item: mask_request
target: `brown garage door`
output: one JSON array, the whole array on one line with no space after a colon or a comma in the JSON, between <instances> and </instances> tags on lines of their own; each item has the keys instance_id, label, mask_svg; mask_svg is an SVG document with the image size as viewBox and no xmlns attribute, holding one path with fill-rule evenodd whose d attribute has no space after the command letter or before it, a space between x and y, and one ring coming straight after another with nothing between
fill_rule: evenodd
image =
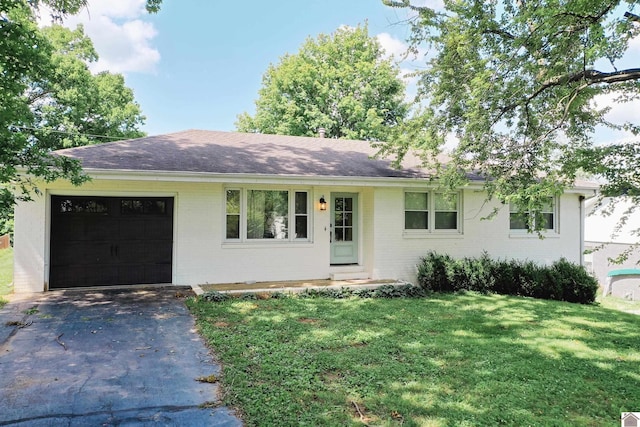
<instances>
[{"instance_id":1,"label":"brown garage door","mask_svg":"<svg viewBox=\"0 0 640 427\"><path fill-rule=\"evenodd\" d=\"M172 279L173 215L173 198L144 198L52 196L51 212L50 267L50 289L59 288L130 284L170 283Z\"/></svg>"}]
</instances>

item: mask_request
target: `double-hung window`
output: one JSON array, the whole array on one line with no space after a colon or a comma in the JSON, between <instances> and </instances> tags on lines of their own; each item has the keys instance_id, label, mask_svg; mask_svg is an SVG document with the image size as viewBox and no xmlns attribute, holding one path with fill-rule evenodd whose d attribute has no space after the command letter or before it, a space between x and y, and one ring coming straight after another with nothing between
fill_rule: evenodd
<instances>
[{"instance_id":1,"label":"double-hung window","mask_svg":"<svg viewBox=\"0 0 640 427\"><path fill-rule=\"evenodd\" d=\"M405 229L418 230L427 230L429 227L429 193L425 192L405 192Z\"/></svg>"},{"instance_id":2,"label":"double-hung window","mask_svg":"<svg viewBox=\"0 0 640 427\"><path fill-rule=\"evenodd\" d=\"M226 189L225 234L227 241L286 241L305 240L309 239L310 215L308 191L239 188L237 189Z\"/></svg>"},{"instance_id":3,"label":"double-hung window","mask_svg":"<svg viewBox=\"0 0 640 427\"><path fill-rule=\"evenodd\" d=\"M556 204L554 198L550 198L541 206L540 217L537 218L533 217L533 213L529 211L520 212L517 207L512 203L510 203L510 231L521 230L528 231L530 228L530 220L536 229L537 220L543 221L539 229L543 231L551 231L556 230Z\"/></svg>"},{"instance_id":4,"label":"double-hung window","mask_svg":"<svg viewBox=\"0 0 640 427\"><path fill-rule=\"evenodd\" d=\"M434 193L434 214L435 218L434 225L435 230L458 230L458 194L451 195L440 193Z\"/></svg>"},{"instance_id":5,"label":"double-hung window","mask_svg":"<svg viewBox=\"0 0 640 427\"><path fill-rule=\"evenodd\" d=\"M412 230L420 230L424 232L445 232L460 231L460 226L459 212L460 196L458 193L450 194L440 192L424 191L406 191L404 194L404 227L405 231L418 232Z\"/></svg>"},{"instance_id":6,"label":"double-hung window","mask_svg":"<svg viewBox=\"0 0 640 427\"><path fill-rule=\"evenodd\" d=\"M240 195L241 191L238 189L231 189L226 191L226 239L240 239Z\"/></svg>"}]
</instances>

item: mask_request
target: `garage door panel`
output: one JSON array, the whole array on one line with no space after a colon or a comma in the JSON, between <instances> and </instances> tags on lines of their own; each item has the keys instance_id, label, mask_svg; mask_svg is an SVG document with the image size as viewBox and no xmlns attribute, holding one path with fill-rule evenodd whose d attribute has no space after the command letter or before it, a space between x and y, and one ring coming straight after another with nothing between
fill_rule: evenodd
<instances>
[{"instance_id":1,"label":"garage door panel","mask_svg":"<svg viewBox=\"0 0 640 427\"><path fill-rule=\"evenodd\" d=\"M57 241L63 239L68 239L75 240L78 238L77 235L84 235L84 223L67 219L68 218L61 218L57 219L55 227L51 227L51 239Z\"/></svg>"},{"instance_id":2,"label":"garage door panel","mask_svg":"<svg viewBox=\"0 0 640 427\"><path fill-rule=\"evenodd\" d=\"M117 281L118 277L117 272L113 267L107 264L97 264L90 266L91 272L89 277L94 286L118 285ZM79 286L83 286L81 283Z\"/></svg>"},{"instance_id":3,"label":"garage door panel","mask_svg":"<svg viewBox=\"0 0 640 427\"><path fill-rule=\"evenodd\" d=\"M168 260L172 259L173 244L169 241L163 240L165 241L149 241L145 242L146 250L146 257L145 261L150 263L159 264L167 264Z\"/></svg>"},{"instance_id":4,"label":"garage door panel","mask_svg":"<svg viewBox=\"0 0 640 427\"><path fill-rule=\"evenodd\" d=\"M147 239L166 239L166 236L172 236L173 232L173 226L172 222L164 221L156 219L155 221L151 222L146 225L145 235Z\"/></svg>"},{"instance_id":5,"label":"garage door panel","mask_svg":"<svg viewBox=\"0 0 640 427\"><path fill-rule=\"evenodd\" d=\"M118 221L111 219L112 218L90 217L84 225L84 236L81 240L92 241L99 241L110 240L118 233L119 225Z\"/></svg>"},{"instance_id":6,"label":"garage door panel","mask_svg":"<svg viewBox=\"0 0 640 427\"><path fill-rule=\"evenodd\" d=\"M134 220L128 218L119 222L120 226L116 237L120 240L143 240L146 236L146 232L145 230L146 226L145 222L145 218Z\"/></svg>"},{"instance_id":7,"label":"garage door panel","mask_svg":"<svg viewBox=\"0 0 640 427\"><path fill-rule=\"evenodd\" d=\"M116 246L117 255L119 259L122 263L141 263L145 262L145 257L146 245L143 240L138 240L136 241L132 241L124 242L120 241Z\"/></svg>"},{"instance_id":8,"label":"garage door panel","mask_svg":"<svg viewBox=\"0 0 640 427\"><path fill-rule=\"evenodd\" d=\"M136 241L130 241L125 244L120 243L116 246L117 256L124 263L170 263L172 256L173 245L171 241L161 240L163 241L149 240L140 240Z\"/></svg>"},{"instance_id":9,"label":"garage door panel","mask_svg":"<svg viewBox=\"0 0 640 427\"><path fill-rule=\"evenodd\" d=\"M149 283L163 283L162 278L168 276L166 275L171 275L172 267L170 264L149 264L145 266L145 280Z\"/></svg>"},{"instance_id":10,"label":"garage door panel","mask_svg":"<svg viewBox=\"0 0 640 427\"><path fill-rule=\"evenodd\" d=\"M113 246L110 242L92 242L88 245L86 241L71 241L57 247L57 255L51 257L51 263L53 266L64 265L84 265L84 266L109 262L112 256Z\"/></svg>"},{"instance_id":11,"label":"garage door panel","mask_svg":"<svg viewBox=\"0 0 640 427\"><path fill-rule=\"evenodd\" d=\"M79 246L76 253L78 257L78 263L82 265L99 265L103 263L108 263L113 255L113 245L105 241L94 241L89 244L82 242L82 245L77 245Z\"/></svg>"},{"instance_id":12,"label":"garage door panel","mask_svg":"<svg viewBox=\"0 0 640 427\"><path fill-rule=\"evenodd\" d=\"M56 226L51 229L51 239L57 241L85 241L108 240L112 239L114 235L118 234L119 226L118 222L103 217L99 218L86 216L78 218L61 218L56 221Z\"/></svg>"},{"instance_id":13,"label":"garage door panel","mask_svg":"<svg viewBox=\"0 0 640 427\"><path fill-rule=\"evenodd\" d=\"M84 266L76 265L68 265L60 266L52 270L50 277L50 283L55 285L59 288L74 287L99 286L117 284L117 271L107 265L98 264ZM89 276L87 273L88 271L92 273Z\"/></svg>"},{"instance_id":14,"label":"garage door panel","mask_svg":"<svg viewBox=\"0 0 640 427\"><path fill-rule=\"evenodd\" d=\"M118 271L118 279L122 284L131 283L165 283L161 280L171 274L171 264L151 264L130 264L120 265Z\"/></svg>"},{"instance_id":15,"label":"garage door panel","mask_svg":"<svg viewBox=\"0 0 640 427\"><path fill-rule=\"evenodd\" d=\"M106 285L156 283L170 283L172 278L173 222L173 198L105 198L52 196L50 259L50 288Z\"/></svg>"},{"instance_id":16,"label":"garage door panel","mask_svg":"<svg viewBox=\"0 0 640 427\"><path fill-rule=\"evenodd\" d=\"M118 279L121 283L125 284L140 283L149 283L145 281L144 264L134 264L128 265L126 264L118 266Z\"/></svg>"}]
</instances>

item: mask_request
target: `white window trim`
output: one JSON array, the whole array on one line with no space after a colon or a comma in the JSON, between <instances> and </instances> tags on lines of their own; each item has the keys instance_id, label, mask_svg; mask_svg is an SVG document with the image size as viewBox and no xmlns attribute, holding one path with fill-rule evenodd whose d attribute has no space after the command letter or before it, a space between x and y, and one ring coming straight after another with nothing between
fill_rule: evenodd
<instances>
[{"instance_id":1,"label":"white window trim","mask_svg":"<svg viewBox=\"0 0 640 427\"><path fill-rule=\"evenodd\" d=\"M313 219L313 205L312 200L313 194L310 188L297 188L274 186L231 186L223 188L222 195L222 241L224 245L236 245L241 244L245 246L249 245L254 247L278 245L278 246L308 244L312 242ZM248 192L251 190L266 191L288 191L288 239L253 239L247 238L247 214ZM239 238L227 238L226 219L227 221L226 202L226 195L228 190L235 190L240 192L240 211ZM295 238L295 193L302 192L307 193L307 238Z\"/></svg>"},{"instance_id":2,"label":"white window trim","mask_svg":"<svg viewBox=\"0 0 640 427\"><path fill-rule=\"evenodd\" d=\"M420 189L412 189L410 188L403 191L402 219L403 225L403 238L463 238L462 216L463 192L459 190L456 194L457 198L457 225L456 229L435 229L435 195L445 193L441 191ZM426 229L406 229L404 223L406 210L404 205L405 201L406 193L424 193L428 194L428 223L429 227Z\"/></svg>"},{"instance_id":3,"label":"white window trim","mask_svg":"<svg viewBox=\"0 0 640 427\"><path fill-rule=\"evenodd\" d=\"M553 228L549 229L539 230L540 234L545 238L560 238L560 233L559 221L560 217L559 213L560 211L560 201L559 197L553 197ZM540 237L539 233L535 231L530 231L527 229L511 229L510 226L511 208L509 205L508 222L509 238L522 239L539 239Z\"/></svg>"}]
</instances>

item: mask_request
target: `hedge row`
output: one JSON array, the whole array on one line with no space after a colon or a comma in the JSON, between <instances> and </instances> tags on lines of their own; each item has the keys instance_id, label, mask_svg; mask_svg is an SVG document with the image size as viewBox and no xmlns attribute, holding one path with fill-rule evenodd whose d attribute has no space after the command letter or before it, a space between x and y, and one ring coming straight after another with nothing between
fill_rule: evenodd
<instances>
[{"instance_id":1,"label":"hedge row","mask_svg":"<svg viewBox=\"0 0 640 427\"><path fill-rule=\"evenodd\" d=\"M550 266L542 266L530 261L506 260L493 260L485 253L477 258L454 259L448 255L431 252L422 258L418 268L418 282L425 290L439 292L472 291L533 297L543 299L557 300L587 304L594 303L598 288L598 282L581 266L569 262L564 258L555 262Z\"/></svg>"}]
</instances>

